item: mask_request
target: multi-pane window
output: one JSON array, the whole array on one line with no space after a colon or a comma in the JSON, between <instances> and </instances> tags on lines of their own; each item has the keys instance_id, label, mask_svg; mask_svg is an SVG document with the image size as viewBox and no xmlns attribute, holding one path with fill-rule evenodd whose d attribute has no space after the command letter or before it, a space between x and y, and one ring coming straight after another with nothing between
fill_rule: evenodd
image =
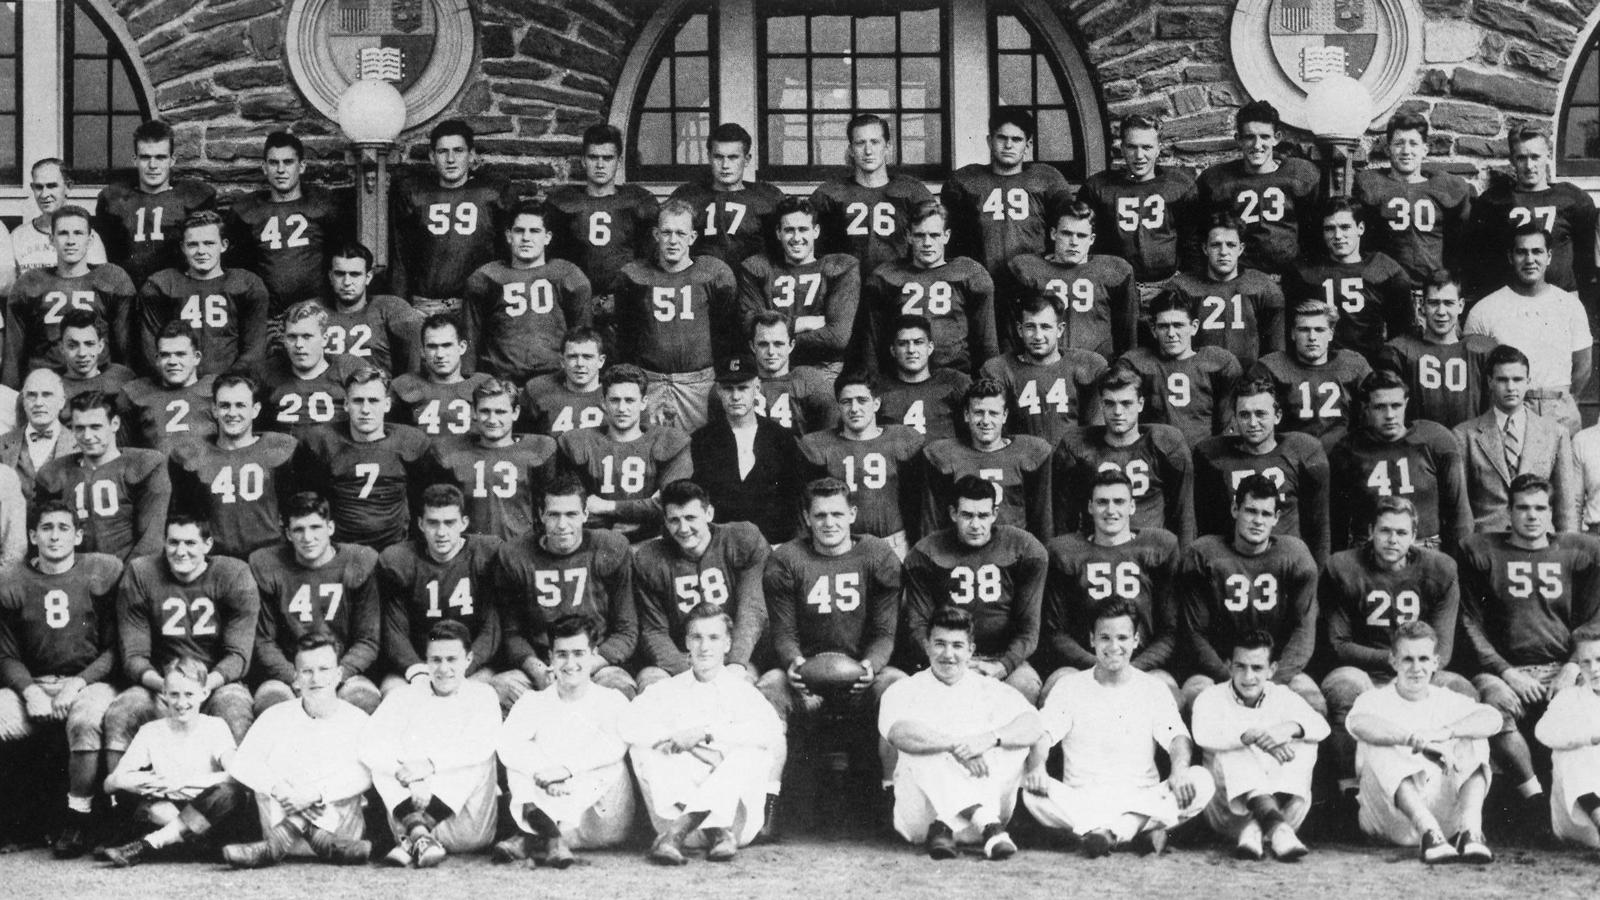
<instances>
[{"instance_id":1,"label":"multi-pane window","mask_svg":"<svg viewBox=\"0 0 1600 900\"><path fill-rule=\"evenodd\" d=\"M77 0L63 10L64 117L65 157L81 182L101 181L108 170L132 165L132 134L148 114L148 106L134 85L126 53L84 0Z\"/></svg>"},{"instance_id":2,"label":"multi-pane window","mask_svg":"<svg viewBox=\"0 0 1600 900\"><path fill-rule=\"evenodd\" d=\"M1055 60L1047 53L1028 23L1014 13L1002 13L994 16L994 41L992 89L994 107L1022 107L1034 114L1037 129L1032 160L1053 164L1070 178L1083 178L1086 174L1079 149L1082 142L1078 131L1080 127L1064 89L1064 81Z\"/></svg>"},{"instance_id":3,"label":"multi-pane window","mask_svg":"<svg viewBox=\"0 0 1600 900\"><path fill-rule=\"evenodd\" d=\"M21 139L21 86L19 77L21 36L21 18L16 0L0 3L0 178L8 179L8 183L16 183L20 175Z\"/></svg>"},{"instance_id":4,"label":"multi-pane window","mask_svg":"<svg viewBox=\"0 0 1600 900\"><path fill-rule=\"evenodd\" d=\"M862 2L834 8L851 14L797 14L764 5L757 38L761 83L759 101L763 131L759 142L763 171L773 176L798 175L801 168L844 165L847 143L845 125L855 113L874 113L887 119L894 128L900 168L912 173L935 174L945 168L947 153L944 10L940 4Z\"/></svg>"},{"instance_id":5,"label":"multi-pane window","mask_svg":"<svg viewBox=\"0 0 1600 900\"><path fill-rule=\"evenodd\" d=\"M675 24L672 38L666 42L645 82L649 87L637 111L632 130L635 157L629 167L633 178L670 176L673 167L703 165L708 161L706 142L717 116L714 86L716 82L716 54L709 13L692 10Z\"/></svg>"},{"instance_id":6,"label":"multi-pane window","mask_svg":"<svg viewBox=\"0 0 1600 900\"><path fill-rule=\"evenodd\" d=\"M1558 174L1566 175L1600 175L1600 53L1595 52L1600 45L1600 29L1583 49L1583 56L1572 81L1560 121L1559 146L1556 153Z\"/></svg>"}]
</instances>

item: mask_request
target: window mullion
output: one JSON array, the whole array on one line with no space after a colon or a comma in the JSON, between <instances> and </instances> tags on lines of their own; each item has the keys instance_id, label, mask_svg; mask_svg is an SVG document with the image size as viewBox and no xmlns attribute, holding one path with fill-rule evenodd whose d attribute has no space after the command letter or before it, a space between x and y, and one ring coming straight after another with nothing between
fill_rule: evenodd
<instances>
[{"instance_id":1,"label":"window mullion","mask_svg":"<svg viewBox=\"0 0 1600 900\"><path fill-rule=\"evenodd\" d=\"M65 8L71 0L46 0L18 4L22 25L22 47L26 49L27 66L19 66L23 101L21 105L22 156L18 163L25 173L32 162L42 158L63 156L63 49Z\"/></svg>"}]
</instances>

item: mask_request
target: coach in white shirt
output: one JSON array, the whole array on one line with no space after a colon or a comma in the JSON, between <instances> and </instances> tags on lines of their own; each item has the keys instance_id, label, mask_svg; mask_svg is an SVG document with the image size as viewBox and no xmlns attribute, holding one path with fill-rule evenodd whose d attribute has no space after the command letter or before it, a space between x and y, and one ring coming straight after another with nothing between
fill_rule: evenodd
<instances>
[{"instance_id":1,"label":"coach in white shirt","mask_svg":"<svg viewBox=\"0 0 1600 900\"><path fill-rule=\"evenodd\" d=\"M1024 800L1033 816L1048 828L1067 829L1081 836L1083 854L1095 858L1142 835L1155 853L1164 850L1167 829L1191 819L1209 803L1216 787L1207 769L1192 765L1193 745L1168 684L1129 664L1138 644L1139 611L1130 601L1110 600L1098 607L1091 634L1096 660L1095 668L1063 677L1042 710L1045 734L1032 748L1027 761ZM1059 741L1063 751L1063 779L1058 781L1045 774L1045 760L1051 745ZM1165 748L1171 760L1172 775L1163 783L1156 768L1155 746Z\"/></svg>"},{"instance_id":2,"label":"coach in white shirt","mask_svg":"<svg viewBox=\"0 0 1600 900\"><path fill-rule=\"evenodd\" d=\"M1525 402L1532 412L1555 420L1573 434L1582 427L1574 396L1584 389L1592 369L1592 339L1586 311L1576 295L1544 281L1551 259L1549 234L1531 222L1514 229L1510 254L1513 277L1510 283L1480 300L1469 313L1463 333L1484 335L1524 351L1532 362Z\"/></svg>"},{"instance_id":3,"label":"coach in white shirt","mask_svg":"<svg viewBox=\"0 0 1600 900\"><path fill-rule=\"evenodd\" d=\"M1005 859L1017 851L1005 828L1012 815L1028 752L1043 732L1039 714L1020 693L1001 680L984 676L970 666L975 648L972 617L960 607L948 606L937 609L929 620L925 647L931 668L895 683L880 700L879 732L900 753L894 774L894 828L910 842L924 841L931 858L948 860L957 854L957 842L980 843L986 858Z\"/></svg>"}]
</instances>

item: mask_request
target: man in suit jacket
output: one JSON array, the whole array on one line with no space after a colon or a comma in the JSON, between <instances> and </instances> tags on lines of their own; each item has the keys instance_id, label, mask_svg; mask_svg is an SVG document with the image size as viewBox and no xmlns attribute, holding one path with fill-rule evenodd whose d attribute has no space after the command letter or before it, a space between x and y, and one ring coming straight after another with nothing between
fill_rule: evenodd
<instances>
[{"instance_id":1,"label":"man in suit jacket","mask_svg":"<svg viewBox=\"0 0 1600 900\"><path fill-rule=\"evenodd\" d=\"M31 503L37 471L51 460L77 451L76 439L59 418L65 405L65 392L62 380L54 371L41 368L31 372L24 381L21 402L26 421L22 427L11 430L0 437L0 462L16 470L23 494Z\"/></svg>"},{"instance_id":2,"label":"man in suit jacket","mask_svg":"<svg viewBox=\"0 0 1600 900\"><path fill-rule=\"evenodd\" d=\"M1514 346L1502 345L1491 351L1486 363L1491 409L1485 414L1457 425L1453 430L1465 449L1469 499L1476 532L1509 531L1509 485L1518 474L1535 473L1549 480L1553 487L1553 522L1558 533L1582 530L1577 508L1582 492L1568 431L1553 419L1535 414L1524 405L1530 369L1528 356Z\"/></svg>"},{"instance_id":3,"label":"man in suit jacket","mask_svg":"<svg viewBox=\"0 0 1600 900\"><path fill-rule=\"evenodd\" d=\"M762 397L757 363L750 353L741 353L718 362L716 369L716 387L723 413L694 432L689 443L694 479L710 494L718 522L748 521L756 525L770 544L777 545L794 537L798 522L798 502L801 486L801 459L796 439L790 430L757 411Z\"/></svg>"}]
</instances>

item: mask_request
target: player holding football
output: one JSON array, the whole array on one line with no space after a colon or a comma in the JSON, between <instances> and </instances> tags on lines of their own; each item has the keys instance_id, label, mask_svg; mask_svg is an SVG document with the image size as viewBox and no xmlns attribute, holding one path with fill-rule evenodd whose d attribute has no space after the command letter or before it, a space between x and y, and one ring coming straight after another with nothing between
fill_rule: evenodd
<instances>
[{"instance_id":1,"label":"player holding football","mask_svg":"<svg viewBox=\"0 0 1600 900\"><path fill-rule=\"evenodd\" d=\"M257 383L247 375L229 373L218 377L212 387L212 414L217 425L214 438L179 443L171 452L168 465L172 489L172 508L211 522L215 554L245 560L256 550L282 539L278 499L290 493L300 474L291 467L298 443L286 434L256 433L253 426L260 412Z\"/></svg>"}]
</instances>

